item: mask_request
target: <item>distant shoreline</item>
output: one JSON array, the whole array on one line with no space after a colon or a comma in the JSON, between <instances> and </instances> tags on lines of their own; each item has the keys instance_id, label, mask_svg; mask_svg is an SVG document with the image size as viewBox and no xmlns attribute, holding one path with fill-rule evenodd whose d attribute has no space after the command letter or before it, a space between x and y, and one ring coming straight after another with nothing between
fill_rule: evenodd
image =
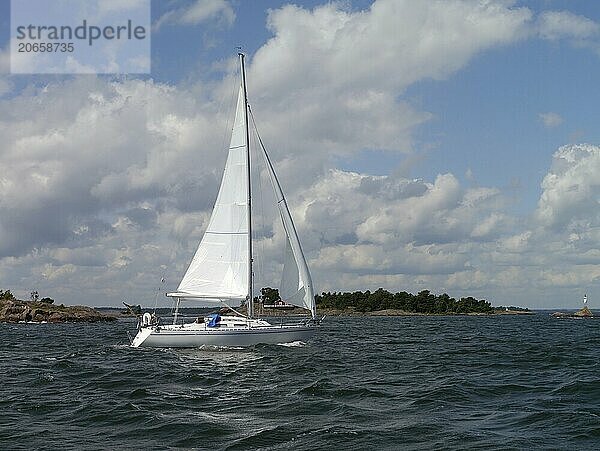
<instances>
[{"instance_id":1,"label":"distant shoreline","mask_svg":"<svg viewBox=\"0 0 600 451\"><path fill-rule=\"evenodd\" d=\"M485 316L508 315L531 315L535 313L534 311L510 310L500 310L487 313L476 312L462 313L454 313L450 312L446 313L423 313L392 309L379 310L370 312L363 312L347 309L319 309L318 311L319 315L336 316L363 317L368 316L382 316L386 317L401 316Z\"/></svg>"}]
</instances>

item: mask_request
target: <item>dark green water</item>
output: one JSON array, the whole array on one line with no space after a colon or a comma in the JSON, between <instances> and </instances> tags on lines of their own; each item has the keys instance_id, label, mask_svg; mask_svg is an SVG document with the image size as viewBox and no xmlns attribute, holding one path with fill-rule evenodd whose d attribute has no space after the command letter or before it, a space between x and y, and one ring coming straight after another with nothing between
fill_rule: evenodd
<instances>
[{"instance_id":1,"label":"dark green water","mask_svg":"<svg viewBox=\"0 0 600 451\"><path fill-rule=\"evenodd\" d=\"M246 350L154 350L128 349L124 332L134 326L131 322L85 325L0 325L0 449L212 449L335 450L374 449L600 449L600 320L558 320L541 313L533 316L467 317L328 318L315 340L303 346L259 346Z\"/></svg>"}]
</instances>

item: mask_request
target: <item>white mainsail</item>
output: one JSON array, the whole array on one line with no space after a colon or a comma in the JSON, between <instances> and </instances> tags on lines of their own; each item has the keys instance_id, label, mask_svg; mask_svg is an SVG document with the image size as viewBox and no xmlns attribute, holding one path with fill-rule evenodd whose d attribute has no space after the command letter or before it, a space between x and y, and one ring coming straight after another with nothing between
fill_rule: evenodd
<instances>
[{"instance_id":1,"label":"white mainsail","mask_svg":"<svg viewBox=\"0 0 600 451\"><path fill-rule=\"evenodd\" d=\"M195 255L176 292L169 295L183 297L225 299L244 299L248 296L249 280L249 252L248 205L247 150L245 126L245 102L243 88L240 88L234 125L226 164L220 188L210 221Z\"/></svg>"}]
</instances>

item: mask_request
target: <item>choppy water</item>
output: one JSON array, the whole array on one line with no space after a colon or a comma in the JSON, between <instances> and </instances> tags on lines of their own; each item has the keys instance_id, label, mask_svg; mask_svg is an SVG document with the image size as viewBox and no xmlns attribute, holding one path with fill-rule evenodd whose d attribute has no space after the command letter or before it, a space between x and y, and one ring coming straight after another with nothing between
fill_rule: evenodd
<instances>
[{"instance_id":1,"label":"choppy water","mask_svg":"<svg viewBox=\"0 0 600 451\"><path fill-rule=\"evenodd\" d=\"M312 343L287 346L259 346L246 350L148 350L127 348L125 330L134 326L125 320L110 324L71 325L0 325L0 449L240 449L285 449L300 450L333 449L533 448L600 449L600 320L557 320L540 313L534 316L466 317L330 318Z\"/></svg>"}]
</instances>

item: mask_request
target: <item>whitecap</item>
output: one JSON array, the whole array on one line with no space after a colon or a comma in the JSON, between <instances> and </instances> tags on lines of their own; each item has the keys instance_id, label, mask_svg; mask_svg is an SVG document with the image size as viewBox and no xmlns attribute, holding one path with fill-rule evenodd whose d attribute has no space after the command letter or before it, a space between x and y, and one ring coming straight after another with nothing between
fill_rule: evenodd
<instances>
[{"instance_id":1,"label":"whitecap","mask_svg":"<svg viewBox=\"0 0 600 451\"><path fill-rule=\"evenodd\" d=\"M292 342L284 343L280 343L276 344L279 346L290 347L302 347L306 345L306 343L301 341L296 341Z\"/></svg>"}]
</instances>

